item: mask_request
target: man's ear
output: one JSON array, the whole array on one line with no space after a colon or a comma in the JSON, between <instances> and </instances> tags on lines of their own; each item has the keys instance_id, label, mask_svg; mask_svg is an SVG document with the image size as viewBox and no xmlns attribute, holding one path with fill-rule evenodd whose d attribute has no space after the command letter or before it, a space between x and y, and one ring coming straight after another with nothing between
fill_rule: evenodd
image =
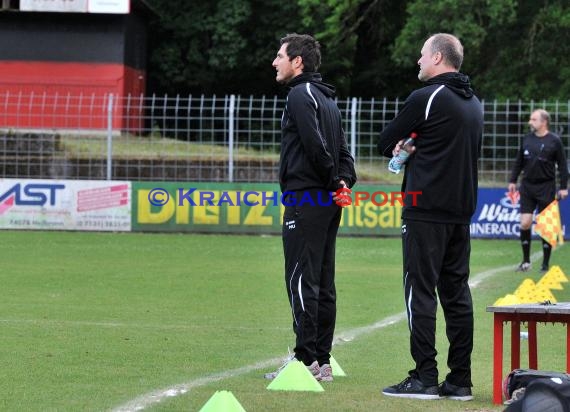
<instances>
[{"instance_id":1,"label":"man's ear","mask_svg":"<svg viewBox=\"0 0 570 412\"><path fill-rule=\"evenodd\" d=\"M293 68L296 69L303 69L304 65L301 56L296 56L293 60Z\"/></svg>"},{"instance_id":2,"label":"man's ear","mask_svg":"<svg viewBox=\"0 0 570 412\"><path fill-rule=\"evenodd\" d=\"M443 62L443 54L439 51L434 54L434 64L438 64Z\"/></svg>"}]
</instances>

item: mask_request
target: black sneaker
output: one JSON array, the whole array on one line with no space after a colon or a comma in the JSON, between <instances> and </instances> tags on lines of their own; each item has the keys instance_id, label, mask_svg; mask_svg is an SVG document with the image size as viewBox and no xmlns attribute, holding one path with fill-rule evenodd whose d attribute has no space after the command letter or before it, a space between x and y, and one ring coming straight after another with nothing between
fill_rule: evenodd
<instances>
[{"instance_id":1,"label":"black sneaker","mask_svg":"<svg viewBox=\"0 0 570 412\"><path fill-rule=\"evenodd\" d=\"M543 272L547 272L549 269L549 265L544 263L541 266L541 267L540 271Z\"/></svg>"},{"instance_id":2,"label":"black sneaker","mask_svg":"<svg viewBox=\"0 0 570 412\"><path fill-rule=\"evenodd\" d=\"M438 386L424 386L420 380L408 376L408 377L398 384L384 388L382 391L383 394L389 396L405 398L411 398L429 400L441 399L440 398Z\"/></svg>"},{"instance_id":3,"label":"black sneaker","mask_svg":"<svg viewBox=\"0 0 570 412\"><path fill-rule=\"evenodd\" d=\"M445 381L439 386L439 396L447 398L453 400L465 401L469 401L473 399L472 392L470 387L462 387L451 384Z\"/></svg>"}]
</instances>

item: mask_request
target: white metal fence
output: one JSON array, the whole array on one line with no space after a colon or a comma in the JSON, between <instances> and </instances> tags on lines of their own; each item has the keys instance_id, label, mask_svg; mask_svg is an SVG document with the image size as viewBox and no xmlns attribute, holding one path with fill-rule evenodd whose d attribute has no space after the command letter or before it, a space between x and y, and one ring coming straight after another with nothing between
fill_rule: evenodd
<instances>
[{"instance_id":1,"label":"white metal fence","mask_svg":"<svg viewBox=\"0 0 570 412\"><path fill-rule=\"evenodd\" d=\"M285 100L276 96L144 96L128 97L84 95L13 94L0 92L0 177L39 178L198 181L271 182L277 181L277 166L280 141L280 120ZM570 102L548 102L498 101L483 101L485 128L479 176L483 185L504 187L521 138L528 130L528 118L533 109L544 108L552 114L551 130L560 135L567 150L570 126ZM393 181L386 171L386 160L378 155L375 142L381 130L398 112L404 100L348 98L336 101L344 117L346 135L350 150L355 156L361 182L380 182Z\"/></svg>"}]
</instances>

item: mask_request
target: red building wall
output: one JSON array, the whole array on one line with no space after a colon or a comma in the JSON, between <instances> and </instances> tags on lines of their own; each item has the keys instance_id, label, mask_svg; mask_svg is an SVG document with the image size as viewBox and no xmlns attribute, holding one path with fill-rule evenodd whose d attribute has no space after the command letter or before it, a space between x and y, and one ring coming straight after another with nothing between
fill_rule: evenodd
<instances>
[{"instance_id":1,"label":"red building wall","mask_svg":"<svg viewBox=\"0 0 570 412\"><path fill-rule=\"evenodd\" d=\"M145 72L118 64L35 62L30 61L14 62L0 61L0 108L0 127L30 129L107 129L108 122L109 95L113 95L113 129L139 131L142 127L141 96L145 94L144 80Z\"/></svg>"}]
</instances>

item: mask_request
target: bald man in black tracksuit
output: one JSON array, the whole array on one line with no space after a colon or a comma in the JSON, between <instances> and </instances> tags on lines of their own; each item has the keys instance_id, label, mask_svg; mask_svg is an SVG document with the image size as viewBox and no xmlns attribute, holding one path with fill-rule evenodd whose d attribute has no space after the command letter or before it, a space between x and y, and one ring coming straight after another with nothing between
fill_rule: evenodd
<instances>
[{"instance_id":1,"label":"bald man in black tracksuit","mask_svg":"<svg viewBox=\"0 0 570 412\"><path fill-rule=\"evenodd\" d=\"M330 194L341 188L351 188L356 181L354 161L346 145L340 112L334 99L335 88L323 82L320 74L316 72L320 62L320 46L312 36L293 34L281 39L281 47L273 64L277 71L277 81L286 85L289 90L281 123L282 133L279 179L285 207L282 232L285 262L285 282L293 317L293 327L296 337L293 359L301 360L318 380L332 381L330 357L336 318L335 261L335 245L342 209L333 200ZM272 380L280 370L264 375Z\"/></svg>"},{"instance_id":2,"label":"bald man in black tracksuit","mask_svg":"<svg viewBox=\"0 0 570 412\"><path fill-rule=\"evenodd\" d=\"M403 382L383 389L383 395L423 399L437 399L444 397L459 400L472 400L470 362L473 343L473 311L469 283L470 236L469 225L476 207L478 186L477 167L483 128L482 106L470 86L469 77L458 72L463 55L463 49L458 39L448 34L437 34L427 40L421 51L419 79L425 82L425 87L414 91L407 99L395 119L387 125L380 135L378 147L381 154L390 157L398 151L402 139L416 132L415 152L411 155L405 168L402 192L421 192L414 205L412 197L406 196L402 215L403 275L405 298L410 334L410 349L415 365ZM445 315L447 336L450 344L448 358L449 373L439 388L435 342L437 295Z\"/></svg>"}]
</instances>

